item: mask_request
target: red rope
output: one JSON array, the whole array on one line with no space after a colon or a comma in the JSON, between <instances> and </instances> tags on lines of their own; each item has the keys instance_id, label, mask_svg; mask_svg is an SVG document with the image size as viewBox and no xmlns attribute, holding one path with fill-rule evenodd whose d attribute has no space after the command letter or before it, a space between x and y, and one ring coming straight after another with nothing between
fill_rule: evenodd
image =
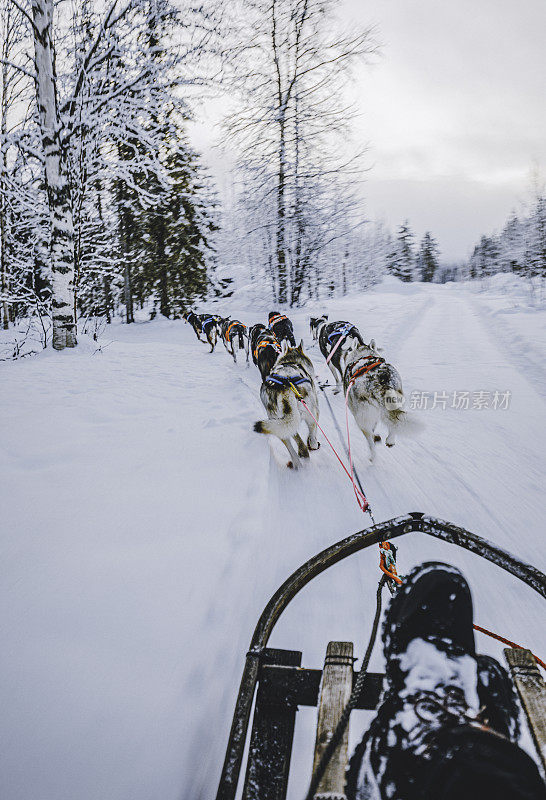
<instances>
[{"instance_id":1,"label":"red rope","mask_svg":"<svg viewBox=\"0 0 546 800\"><path fill-rule=\"evenodd\" d=\"M350 475L356 497L358 488L355 482L352 455L350 435L348 409L348 397L350 389L358 377L364 373L369 371L382 362L376 362L366 366L363 368L359 369L351 379L349 383L345 397L346 432L347 434L347 449L351 474ZM368 505L367 500L366 502L366 508Z\"/></svg>"},{"instance_id":2,"label":"red rope","mask_svg":"<svg viewBox=\"0 0 546 800\"><path fill-rule=\"evenodd\" d=\"M369 511L369 504L367 498L357 485L355 481L350 439L350 435L348 411L348 396L351 386L359 375L355 375L349 385L345 397L346 424L349 463L350 473L326 434L309 408L303 399L297 394L298 399L314 420L352 484L356 500L359 506L363 512ZM472 628L516 649L528 649L507 639L478 625L474 624ZM398 576L391 573L382 565L380 556L380 569L389 577L400 585L403 581ZM546 664L539 657L532 653L537 663L546 671ZM366 368L362 371L367 371L377 365L372 363L369 368ZM358 374L363 374L360 370Z\"/></svg>"},{"instance_id":3,"label":"red rope","mask_svg":"<svg viewBox=\"0 0 546 800\"><path fill-rule=\"evenodd\" d=\"M369 505L366 497L356 484L352 472L352 464L351 467L351 473L350 473L337 452L315 416L301 397L298 397L299 401L304 407L314 420L325 439L334 453L337 459L353 486L355 497L360 508L363 512L367 511Z\"/></svg>"},{"instance_id":4,"label":"red rope","mask_svg":"<svg viewBox=\"0 0 546 800\"><path fill-rule=\"evenodd\" d=\"M522 646L507 639L478 625L474 624L473 627L474 629L516 649L527 649ZM531 653L537 662L542 668L546 670L546 664L537 656L533 653Z\"/></svg>"}]
</instances>

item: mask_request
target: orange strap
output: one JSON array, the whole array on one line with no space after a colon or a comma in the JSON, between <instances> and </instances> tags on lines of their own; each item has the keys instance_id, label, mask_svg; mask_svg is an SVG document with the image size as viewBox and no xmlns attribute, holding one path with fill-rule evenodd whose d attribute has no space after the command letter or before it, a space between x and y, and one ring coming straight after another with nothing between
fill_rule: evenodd
<instances>
[{"instance_id":1,"label":"orange strap","mask_svg":"<svg viewBox=\"0 0 546 800\"><path fill-rule=\"evenodd\" d=\"M278 343L266 340L263 341L259 342L254 352L254 355L257 360L258 356L258 350L264 347L270 346L274 348L279 353L281 349Z\"/></svg>"},{"instance_id":2,"label":"orange strap","mask_svg":"<svg viewBox=\"0 0 546 800\"><path fill-rule=\"evenodd\" d=\"M369 372L369 371L384 362L381 361L377 361L375 362L364 366L358 369L355 373L351 375L351 385L356 379L356 378L365 373Z\"/></svg>"},{"instance_id":3,"label":"orange strap","mask_svg":"<svg viewBox=\"0 0 546 800\"><path fill-rule=\"evenodd\" d=\"M272 318L269 323L269 326L276 324L277 322L288 318L284 315L276 315L278 316Z\"/></svg>"},{"instance_id":4,"label":"orange strap","mask_svg":"<svg viewBox=\"0 0 546 800\"><path fill-rule=\"evenodd\" d=\"M225 337L227 341L231 341L229 339L229 332L234 325L242 324L237 321L233 321L229 326L227 330L226 331Z\"/></svg>"}]
</instances>

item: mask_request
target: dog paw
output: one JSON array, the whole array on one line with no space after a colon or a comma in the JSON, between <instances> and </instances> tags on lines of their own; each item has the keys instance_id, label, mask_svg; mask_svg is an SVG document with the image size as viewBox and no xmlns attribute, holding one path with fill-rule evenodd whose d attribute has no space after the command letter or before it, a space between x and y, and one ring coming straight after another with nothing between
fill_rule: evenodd
<instances>
[{"instance_id":1,"label":"dog paw","mask_svg":"<svg viewBox=\"0 0 546 800\"><path fill-rule=\"evenodd\" d=\"M292 461L290 461L287 463L287 467L290 469L294 469L294 465Z\"/></svg>"},{"instance_id":2,"label":"dog paw","mask_svg":"<svg viewBox=\"0 0 546 800\"><path fill-rule=\"evenodd\" d=\"M317 442L315 446L312 446L312 445L308 443L308 449L312 451L315 451L319 449L320 447L320 442Z\"/></svg>"},{"instance_id":3,"label":"dog paw","mask_svg":"<svg viewBox=\"0 0 546 800\"><path fill-rule=\"evenodd\" d=\"M381 435L376 435L378 434L374 435L374 441L376 442L380 442L381 440Z\"/></svg>"},{"instance_id":4,"label":"dog paw","mask_svg":"<svg viewBox=\"0 0 546 800\"><path fill-rule=\"evenodd\" d=\"M390 442L386 442L386 446L388 447L392 447L396 444L394 442L388 443Z\"/></svg>"}]
</instances>

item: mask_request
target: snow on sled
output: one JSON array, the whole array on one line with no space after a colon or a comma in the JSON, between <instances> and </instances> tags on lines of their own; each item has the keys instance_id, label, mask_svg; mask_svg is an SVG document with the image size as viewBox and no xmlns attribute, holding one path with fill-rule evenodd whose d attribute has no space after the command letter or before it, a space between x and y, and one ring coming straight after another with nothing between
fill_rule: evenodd
<instances>
[{"instance_id":1,"label":"snow on sled","mask_svg":"<svg viewBox=\"0 0 546 800\"><path fill-rule=\"evenodd\" d=\"M366 672L379 621L381 606L381 590L388 577L382 575L377 592L378 601L371 639L360 672L353 672L353 644L349 642L329 642L323 670L301 668L302 652L268 648L267 643L279 617L297 593L315 577L343 559L363 549L415 532L424 533L472 552L508 572L546 599L546 577L542 572L473 533L447 522L416 512L372 526L356 533L327 548L305 563L288 578L271 598L258 620L246 658L216 800L235 800L253 703L254 712L242 794L243 800L285 800L286 796L296 716L298 706L319 706L312 782L308 797L344 798L345 771L348 755L348 719L352 709L374 710L379 705L385 674ZM530 650L511 648L504 652L542 767L546 770L546 685Z\"/></svg>"}]
</instances>

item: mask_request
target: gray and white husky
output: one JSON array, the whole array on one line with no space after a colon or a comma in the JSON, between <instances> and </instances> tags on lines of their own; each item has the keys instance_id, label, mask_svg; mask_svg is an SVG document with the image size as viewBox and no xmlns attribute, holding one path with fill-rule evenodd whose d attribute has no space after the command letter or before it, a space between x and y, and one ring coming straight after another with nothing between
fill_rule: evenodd
<instances>
[{"instance_id":1,"label":"gray and white husky","mask_svg":"<svg viewBox=\"0 0 546 800\"><path fill-rule=\"evenodd\" d=\"M382 438L375 433L377 425L382 422L387 428L388 434L384 443L391 448L395 443L395 436L398 429L408 426L408 414L403 410L404 398L401 378L396 369L379 356L373 339L369 345L359 346L346 356L343 382L345 395L348 390L348 405L358 426L363 433L368 443L370 452L370 460L373 461L375 453L375 443Z\"/></svg>"},{"instance_id":2,"label":"gray and white husky","mask_svg":"<svg viewBox=\"0 0 546 800\"><path fill-rule=\"evenodd\" d=\"M315 341L318 341L319 334L322 327L327 324L328 320L328 315L324 315L321 317L310 317L310 331L312 336Z\"/></svg>"},{"instance_id":3,"label":"gray and white husky","mask_svg":"<svg viewBox=\"0 0 546 800\"><path fill-rule=\"evenodd\" d=\"M319 413L318 399L314 376L314 368L310 359L304 354L302 340L296 348L285 348L277 360L271 372L262 384L260 395L262 402L268 413L268 419L254 423L254 430L259 433L275 435L282 441L290 454L291 462L287 465L296 469L302 466L301 458L309 458L309 450L316 450L320 447L317 437L317 423L298 399L294 389L300 394L314 416L318 421ZM307 444L298 433L302 421L306 423L308 430ZM297 453L292 441L293 440L297 448Z\"/></svg>"}]
</instances>

